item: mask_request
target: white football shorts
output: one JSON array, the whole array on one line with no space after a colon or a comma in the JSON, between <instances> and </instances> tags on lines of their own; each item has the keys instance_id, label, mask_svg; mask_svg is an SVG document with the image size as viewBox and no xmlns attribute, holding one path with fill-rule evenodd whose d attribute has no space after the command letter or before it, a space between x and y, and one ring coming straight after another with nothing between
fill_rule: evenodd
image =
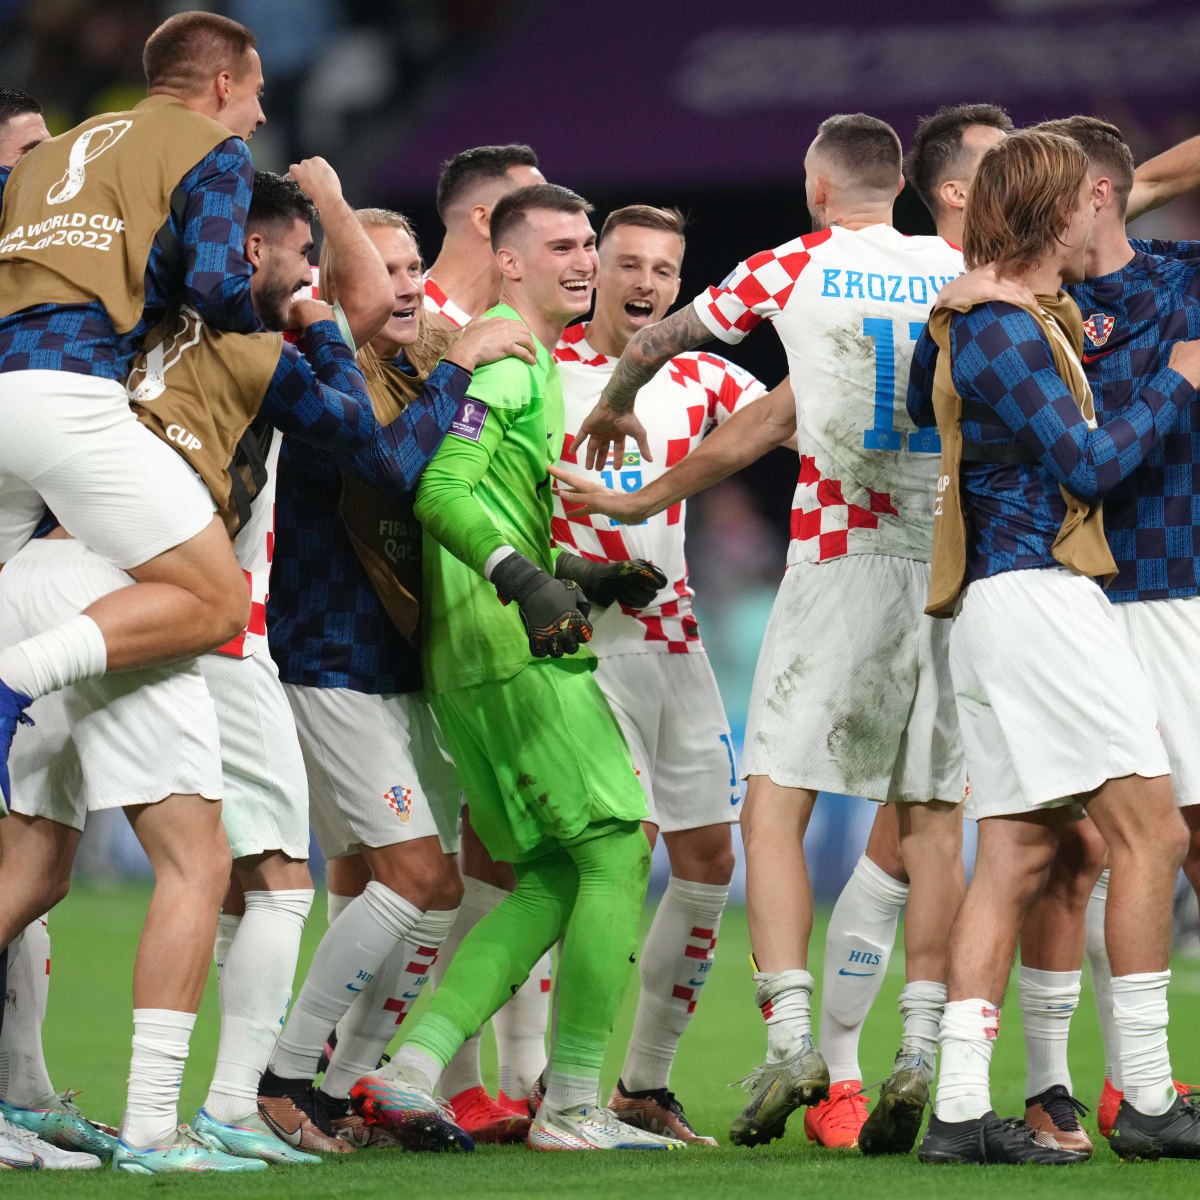
<instances>
[{"instance_id":1,"label":"white football shorts","mask_svg":"<svg viewBox=\"0 0 1200 1200\"><path fill-rule=\"evenodd\" d=\"M1200 648L1200 596L1184 598L1126 602L1111 605L1113 612L1149 682L1159 720L1159 725L1170 766L1174 793L1179 807L1200 805L1200 673L1197 652Z\"/></svg>"},{"instance_id":2,"label":"white football shorts","mask_svg":"<svg viewBox=\"0 0 1200 1200\"><path fill-rule=\"evenodd\" d=\"M951 626L950 661L962 728L970 786L964 813L975 819L1077 805L1077 796L1091 792L1110 779L1135 774L1152 778L1170 773L1150 684L1122 633L1111 604L1094 581L1058 567L1007 572L970 583Z\"/></svg>"},{"instance_id":3,"label":"white football shorts","mask_svg":"<svg viewBox=\"0 0 1200 1200\"><path fill-rule=\"evenodd\" d=\"M234 859L279 850L292 859L307 860L309 844L308 783L293 716L274 663L265 652L237 658L218 654L205 654L199 662L215 706L219 724L224 782L223 821Z\"/></svg>"},{"instance_id":4,"label":"white football shorts","mask_svg":"<svg viewBox=\"0 0 1200 1200\"><path fill-rule=\"evenodd\" d=\"M743 776L766 775L778 785L861 796L880 802L960 802L965 784L962 749L947 659L949 623L925 616L930 570L928 563L881 555L852 555L822 563L796 563L787 569L769 619L754 678L743 756Z\"/></svg>"},{"instance_id":5,"label":"white football shorts","mask_svg":"<svg viewBox=\"0 0 1200 1200\"><path fill-rule=\"evenodd\" d=\"M664 833L738 821L741 793L727 719L709 660L703 650L680 654L652 653L599 656L595 677L623 731L647 799L650 820Z\"/></svg>"},{"instance_id":6,"label":"white football shorts","mask_svg":"<svg viewBox=\"0 0 1200 1200\"><path fill-rule=\"evenodd\" d=\"M221 761L216 712L199 666L193 661L112 674L76 684L35 700L28 711L36 723L32 728L18 726L10 759L14 810L82 829L87 811L160 802L172 794L222 797ZM28 543L0 572L0 644L9 645L66 621L106 594L132 583L130 577L76 540L40 539Z\"/></svg>"},{"instance_id":7,"label":"white football shorts","mask_svg":"<svg viewBox=\"0 0 1200 1200\"><path fill-rule=\"evenodd\" d=\"M380 847L437 835L446 854L457 853L462 796L457 774L429 705L421 694L376 695L345 689L283 684L292 709L308 779L311 824L325 858L333 858L357 851L360 845Z\"/></svg>"},{"instance_id":8,"label":"white football shorts","mask_svg":"<svg viewBox=\"0 0 1200 1200\"><path fill-rule=\"evenodd\" d=\"M125 569L136 567L195 536L209 525L216 509L207 488L183 459L135 418L124 387L112 381L65 371L27 370L0 373L0 539L0 563L8 560L29 540L42 517L44 501L65 529L110 563Z\"/></svg>"}]
</instances>

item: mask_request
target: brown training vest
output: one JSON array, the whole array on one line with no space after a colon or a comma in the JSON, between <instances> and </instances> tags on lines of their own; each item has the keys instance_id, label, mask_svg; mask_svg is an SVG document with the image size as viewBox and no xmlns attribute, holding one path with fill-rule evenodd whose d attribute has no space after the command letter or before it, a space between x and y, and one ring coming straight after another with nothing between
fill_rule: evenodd
<instances>
[{"instance_id":1,"label":"brown training vest","mask_svg":"<svg viewBox=\"0 0 1200 1200\"><path fill-rule=\"evenodd\" d=\"M131 405L139 420L181 455L207 485L231 538L248 518L250 503L266 481L263 459L271 430L251 430L282 353L281 333L235 334L209 329L195 311L185 306L148 334L143 350L136 358L126 386Z\"/></svg>"},{"instance_id":2,"label":"brown training vest","mask_svg":"<svg viewBox=\"0 0 1200 1200\"><path fill-rule=\"evenodd\" d=\"M964 402L953 385L950 339L952 313L970 311L974 304L958 308L936 308L929 317L929 330L939 349L933 389L933 405L942 447L933 522L933 550L929 601L925 612L934 617L953 617L966 570L966 533L959 482L962 461L1037 461L1021 447L999 447L999 457L986 447L964 442L961 426ZM1061 289L1056 296L1037 296L1038 308L1026 307L1048 339L1057 372L1073 394L1083 416L1095 426L1094 401L1079 359L1082 346L1082 320L1075 302ZM1116 575L1116 566L1104 534L1101 502L1090 504L1059 486L1067 510L1051 550L1055 559L1078 574L1101 578L1105 586Z\"/></svg>"},{"instance_id":3,"label":"brown training vest","mask_svg":"<svg viewBox=\"0 0 1200 1200\"><path fill-rule=\"evenodd\" d=\"M218 144L236 135L214 120L192 111L174 97L155 95L128 111L98 115L27 153L15 167L4 190L0 234L0 317L39 305L102 303L119 334L136 326L144 307L144 280L152 244L170 214L173 193L187 172Z\"/></svg>"},{"instance_id":4,"label":"brown training vest","mask_svg":"<svg viewBox=\"0 0 1200 1200\"><path fill-rule=\"evenodd\" d=\"M414 497L384 491L369 485L350 472L344 471L339 513L353 547L379 599L393 624L410 642L414 642L420 614L422 551L422 531L413 511ZM379 362L365 366L364 373L375 416L381 427L394 421L419 392L423 381L407 375L390 363Z\"/></svg>"}]
</instances>

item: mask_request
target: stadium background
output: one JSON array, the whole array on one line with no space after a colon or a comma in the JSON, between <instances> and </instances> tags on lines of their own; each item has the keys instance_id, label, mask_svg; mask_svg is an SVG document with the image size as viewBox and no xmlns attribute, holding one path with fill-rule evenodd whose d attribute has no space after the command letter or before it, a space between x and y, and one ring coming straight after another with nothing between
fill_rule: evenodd
<instances>
[{"instance_id":1,"label":"stadium background","mask_svg":"<svg viewBox=\"0 0 1200 1200\"><path fill-rule=\"evenodd\" d=\"M535 146L548 179L573 187L595 203L597 223L613 208L633 201L678 205L691 215L682 297L720 279L745 256L808 230L801 161L817 123L831 112L865 110L891 121L906 144L918 117L944 103L984 100L1006 105L1017 124L1079 111L1103 115L1122 125L1140 160L1200 130L1194 102L1200 80L1200 10L1193 0L979 0L968 8L954 0L858 0L837 10L793 0L755 0L734 6L715 0L609 0L588 7L566 0L230 0L223 4L157 3L144 0L0 0L0 82L29 89L42 100L53 133L94 112L131 106L143 92L139 48L159 20L182 7L209 7L250 24L260 38L269 122L251 143L257 165L282 171L296 157L324 154L340 172L351 203L398 207L414 220L428 261L436 256L441 230L431 201L440 161L468 145L522 140ZM783 565L796 456L779 451L690 504L689 551L702 629L736 733L741 732L759 640ZM808 840L818 897L831 901L864 844L874 806L836 799L819 805ZM96 879L145 873L145 861L119 813L91 820L79 871ZM1190 198L1141 220L1141 236L1197 236L1200 202ZM762 332L729 355L774 385L786 369L777 339ZM932 232L931 220L907 188L897 202L896 223L906 233Z\"/></svg>"}]
</instances>

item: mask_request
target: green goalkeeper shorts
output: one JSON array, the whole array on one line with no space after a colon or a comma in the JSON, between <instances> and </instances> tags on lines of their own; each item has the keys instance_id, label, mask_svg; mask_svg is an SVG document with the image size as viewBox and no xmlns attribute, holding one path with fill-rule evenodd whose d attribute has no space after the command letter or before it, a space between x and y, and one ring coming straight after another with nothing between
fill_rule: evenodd
<instances>
[{"instance_id":1,"label":"green goalkeeper shorts","mask_svg":"<svg viewBox=\"0 0 1200 1200\"><path fill-rule=\"evenodd\" d=\"M530 663L512 677L433 694L429 697L459 771L475 830L495 861L520 862L539 857L562 843L585 836L589 826L614 820L642 820L648 816L647 805L625 739L587 663L550 661Z\"/></svg>"}]
</instances>

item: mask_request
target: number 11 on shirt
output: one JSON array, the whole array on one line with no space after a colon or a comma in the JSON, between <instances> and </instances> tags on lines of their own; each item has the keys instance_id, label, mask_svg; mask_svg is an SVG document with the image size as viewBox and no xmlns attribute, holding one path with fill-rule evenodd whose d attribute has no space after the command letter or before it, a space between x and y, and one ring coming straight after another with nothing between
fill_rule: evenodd
<instances>
[{"instance_id":1,"label":"number 11 on shirt","mask_svg":"<svg viewBox=\"0 0 1200 1200\"><path fill-rule=\"evenodd\" d=\"M863 431L863 443L865 450L900 451L905 449L906 434L894 428L896 376L896 352L894 322L888 318L869 317L863 319L863 336L872 339L875 344L875 365L874 426ZM925 453L940 453L940 439L935 427L914 430L907 438L907 449L912 452ZM908 322L907 330L909 340L915 343L924 328L925 322Z\"/></svg>"}]
</instances>

